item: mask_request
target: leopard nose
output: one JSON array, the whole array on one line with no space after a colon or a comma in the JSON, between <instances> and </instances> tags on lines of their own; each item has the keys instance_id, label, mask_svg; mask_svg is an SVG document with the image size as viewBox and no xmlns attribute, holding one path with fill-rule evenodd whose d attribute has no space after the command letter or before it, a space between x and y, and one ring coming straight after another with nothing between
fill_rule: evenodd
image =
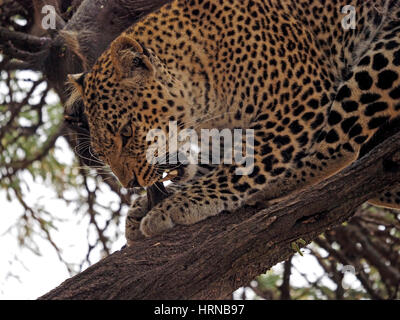
<instances>
[{"instance_id":1,"label":"leopard nose","mask_svg":"<svg viewBox=\"0 0 400 320\"><path fill-rule=\"evenodd\" d=\"M136 177L135 173L133 173L133 177L129 182L127 186L129 188L140 187L140 186Z\"/></svg>"},{"instance_id":2,"label":"leopard nose","mask_svg":"<svg viewBox=\"0 0 400 320\"><path fill-rule=\"evenodd\" d=\"M127 188L128 187L129 188L140 187L140 186L136 179L132 179L128 184Z\"/></svg>"}]
</instances>

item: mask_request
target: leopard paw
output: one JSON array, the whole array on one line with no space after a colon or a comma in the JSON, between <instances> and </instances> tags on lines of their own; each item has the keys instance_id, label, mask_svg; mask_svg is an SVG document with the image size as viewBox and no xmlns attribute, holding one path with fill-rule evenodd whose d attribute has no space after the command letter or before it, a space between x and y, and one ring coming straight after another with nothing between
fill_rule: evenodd
<instances>
[{"instance_id":1,"label":"leopard paw","mask_svg":"<svg viewBox=\"0 0 400 320\"><path fill-rule=\"evenodd\" d=\"M143 235L140 231L140 225L141 221L148 211L148 202L146 196L142 196L134 201L129 210L126 220L125 231L125 235L127 242L128 246L132 246L134 242L145 237Z\"/></svg>"},{"instance_id":2,"label":"leopard paw","mask_svg":"<svg viewBox=\"0 0 400 320\"><path fill-rule=\"evenodd\" d=\"M183 197L180 193L175 195L165 200L150 210L142 220L140 224L140 229L144 236L149 237L162 233L172 228L176 225L189 225L194 224L212 215L216 215L221 211L222 207L218 207L218 202L210 200L208 204L204 203L197 203L194 201L188 201L187 197Z\"/></svg>"},{"instance_id":3,"label":"leopard paw","mask_svg":"<svg viewBox=\"0 0 400 320\"><path fill-rule=\"evenodd\" d=\"M153 208L142 220L140 224L140 230L143 236L150 237L162 233L167 230L173 228L174 224L169 213L164 211L160 208Z\"/></svg>"}]
</instances>

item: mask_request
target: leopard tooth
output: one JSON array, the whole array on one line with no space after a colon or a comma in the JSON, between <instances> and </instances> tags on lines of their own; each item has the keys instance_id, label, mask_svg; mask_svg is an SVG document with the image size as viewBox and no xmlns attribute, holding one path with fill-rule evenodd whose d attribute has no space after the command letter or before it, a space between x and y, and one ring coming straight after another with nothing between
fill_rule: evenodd
<instances>
[{"instance_id":1,"label":"leopard tooth","mask_svg":"<svg viewBox=\"0 0 400 320\"><path fill-rule=\"evenodd\" d=\"M161 182L163 182L171 180L177 177L179 174L178 170L174 170L169 172L167 171L166 170L167 176L162 179Z\"/></svg>"}]
</instances>

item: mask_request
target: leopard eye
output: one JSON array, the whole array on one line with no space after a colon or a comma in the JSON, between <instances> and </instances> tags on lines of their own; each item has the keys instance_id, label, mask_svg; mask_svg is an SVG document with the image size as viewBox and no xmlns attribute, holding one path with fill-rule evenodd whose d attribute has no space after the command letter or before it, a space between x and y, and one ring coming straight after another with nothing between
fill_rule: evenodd
<instances>
[{"instance_id":1,"label":"leopard eye","mask_svg":"<svg viewBox=\"0 0 400 320\"><path fill-rule=\"evenodd\" d=\"M133 58L133 59L132 63L134 67L139 67L142 63L141 59L137 57Z\"/></svg>"},{"instance_id":2,"label":"leopard eye","mask_svg":"<svg viewBox=\"0 0 400 320\"><path fill-rule=\"evenodd\" d=\"M125 125L122 129L120 133L121 135L128 138L132 137L132 128L130 124L126 124L128 125Z\"/></svg>"},{"instance_id":3,"label":"leopard eye","mask_svg":"<svg viewBox=\"0 0 400 320\"><path fill-rule=\"evenodd\" d=\"M123 127L120 133L120 134L122 138L123 145L124 147L132 136L132 128L130 124L129 123Z\"/></svg>"}]
</instances>

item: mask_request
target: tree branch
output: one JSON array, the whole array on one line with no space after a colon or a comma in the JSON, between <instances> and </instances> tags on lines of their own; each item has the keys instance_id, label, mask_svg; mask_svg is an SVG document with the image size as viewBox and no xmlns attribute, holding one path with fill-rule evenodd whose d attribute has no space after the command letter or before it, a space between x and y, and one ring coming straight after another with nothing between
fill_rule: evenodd
<instances>
[{"instance_id":1,"label":"tree branch","mask_svg":"<svg viewBox=\"0 0 400 320\"><path fill-rule=\"evenodd\" d=\"M77 39L80 49L80 54L85 57L87 65L91 66L102 52L106 49L110 42L119 35L126 29L150 13L157 10L166 4L172 2L172 0L118 0L114 1L94 0L84 0L76 13L64 28L64 32L78 31Z\"/></svg>"},{"instance_id":2,"label":"tree branch","mask_svg":"<svg viewBox=\"0 0 400 320\"><path fill-rule=\"evenodd\" d=\"M51 38L45 37L39 37L31 35L26 33L14 31L12 31L6 28L2 27L0 27L0 40L4 41L8 41L9 40L13 42L17 43L23 46L30 45L40 47L47 45L48 45L52 42Z\"/></svg>"},{"instance_id":3,"label":"tree branch","mask_svg":"<svg viewBox=\"0 0 400 320\"><path fill-rule=\"evenodd\" d=\"M308 243L324 231L339 225L350 218L358 207L377 193L385 190L400 179L400 134L399 132L373 149L369 154L338 174L325 181L282 199L267 209L245 208L233 214L223 214L192 226L178 227L164 235L138 242L134 247L126 248L111 255L80 274L66 281L57 288L40 298L42 299L216 299L225 297L237 288L248 283L258 275L293 254L290 244L301 237Z\"/></svg>"},{"instance_id":4,"label":"tree branch","mask_svg":"<svg viewBox=\"0 0 400 320\"><path fill-rule=\"evenodd\" d=\"M289 257L285 262L284 265L283 280L282 284L280 287L281 294L280 299L283 300L289 300L291 299L290 290L290 281L292 266L292 260L293 256Z\"/></svg>"}]
</instances>

